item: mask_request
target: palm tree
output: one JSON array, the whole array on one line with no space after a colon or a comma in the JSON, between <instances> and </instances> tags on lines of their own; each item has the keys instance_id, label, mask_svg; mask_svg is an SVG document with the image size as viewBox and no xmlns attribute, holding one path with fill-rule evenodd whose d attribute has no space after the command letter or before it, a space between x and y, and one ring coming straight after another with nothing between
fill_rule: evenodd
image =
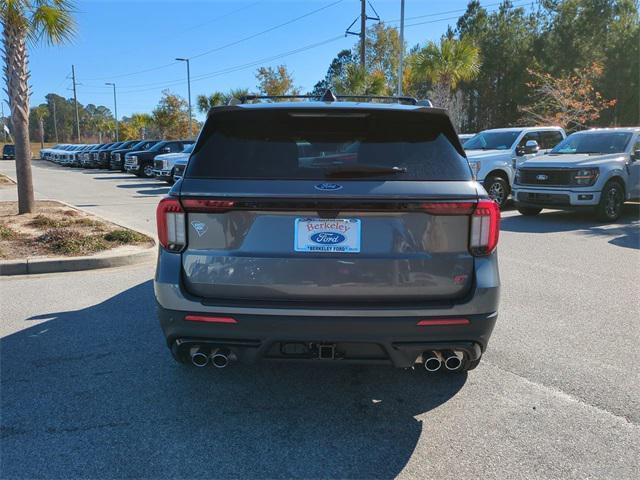
<instances>
[{"instance_id":1,"label":"palm tree","mask_svg":"<svg viewBox=\"0 0 640 480\"><path fill-rule=\"evenodd\" d=\"M357 64L347 64L345 74L343 79L336 77L333 82L337 93L343 95L383 95L387 93L389 89L387 83L384 73L380 70L375 70L370 73Z\"/></svg>"},{"instance_id":2,"label":"palm tree","mask_svg":"<svg viewBox=\"0 0 640 480\"><path fill-rule=\"evenodd\" d=\"M0 23L3 28L3 57L5 63L4 72L11 114L16 153L16 172L18 183L18 194L19 214L33 213L35 206L30 159L31 158L29 132L29 76L27 43L43 40L50 44L58 44L70 38L75 33L75 25L72 13L75 5L69 0L0 0Z\"/></svg>"},{"instance_id":3,"label":"palm tree","mask_svg":"<svg viewBox=\"0 0 640 480\"><path fill-rule=\"evenodd\" d=\"M38 122L39 133L40 139L41 149L44 149L44 119L49 116L49 112L48 105L42 104L32 110Z\"/></svg>"},{"instance_id":4,"label":"palm tree","mask_svg":"<svg viewBox=\"0 0 640 480\"><path fill-rule=\"evenodd\" d=\"M451 95L460 82L472 80L478 75L480 68L480 50L468 39L443 38L438 45L431 41L413 56L411 68L416 81L430 81L432 85L434 103L439 107L448 108L451 103Z\"/></svg>"}]
</instances>

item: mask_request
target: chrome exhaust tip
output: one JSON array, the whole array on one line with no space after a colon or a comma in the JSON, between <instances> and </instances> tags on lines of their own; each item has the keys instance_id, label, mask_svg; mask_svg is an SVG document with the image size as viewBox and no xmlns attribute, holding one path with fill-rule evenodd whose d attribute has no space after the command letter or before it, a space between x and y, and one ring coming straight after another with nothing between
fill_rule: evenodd
<instances>
[{"instance_id":1,"label":"chrome exhaust tip","mask_svg":"<svg viewBox=\"0 0 640 480\"><path fill-rule=\"evenodd\" d=\"M456 352L451 351L447 351L443 353L445 368L450 371L455 371L459 370L462 366L462 355L460 355Z\"/></svg>"},{"instance_id":2,"label":"chrome exhaust tip","mask_svg":"<svg viewBox=\"0 0 640 480\"><path fill-rule=\"evenodd\" d=\"M216 351L212 353L211 358L211 362L214 367L221 369L227 367L230 361L230 352L227 350L221 350Z\"/></svg>"},{"instance_id":3,"label":"chrome exhaust tip","mask_svg":"<svg viewBox=\"0 0 640 480\"><path fill-rule=\"evenodd\" d=\"M206 366L209 362L209 356L204 353L200 350L199 349L197 350L191 354L191 361L194 366L201 368Z\"/></svg>"},{"instance_id":4,"label":"chrome exhaust tip","mask_svg":"<svg viewBox=\"0 0 640 480\"><path fill-rule=\"evenodd\" d=\"M423 353L423 362L425 370L432 372L438 371L442 365L442 358L439 352L431 351L427 351Z\"/></svg>"}]
</instances>

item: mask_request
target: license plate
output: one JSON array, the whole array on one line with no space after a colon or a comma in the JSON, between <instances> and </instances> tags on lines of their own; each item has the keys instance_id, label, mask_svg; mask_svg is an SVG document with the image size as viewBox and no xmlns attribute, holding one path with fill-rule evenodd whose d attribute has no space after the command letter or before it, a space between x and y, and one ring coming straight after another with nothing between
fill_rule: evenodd
<instances>
[{"instance_id":1,"label":"license plate","mask_svg":"<svg viewBox=\"0 0 640 480\"><path fill-rule=\"evenodd\" d=\"M294 250L298 252L329 252L352 253L359 253L361 246L361 221L358 219L328 219L306 218L295 218Z\"/></svg>"}]
</instances>

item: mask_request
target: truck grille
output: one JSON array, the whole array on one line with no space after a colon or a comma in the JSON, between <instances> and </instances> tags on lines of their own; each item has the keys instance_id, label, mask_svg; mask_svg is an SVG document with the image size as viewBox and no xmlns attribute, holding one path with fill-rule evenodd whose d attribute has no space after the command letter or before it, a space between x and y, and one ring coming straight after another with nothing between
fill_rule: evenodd
<instances>
[{"instance_id":1,"label":"truck grille","mask_svg":"<svg viewBox=\"0 0 640 480\"><path fill-rule=\"evenodd\" d=\"M539 169L520 169L518 183L524 185L551 185L555 186L560 185L570 185L572 180L572 171L568 170L550 169L545 170Z\"/></svg>"},{"instance_id":2,"label":"truck grille","mask_svg":"<svg viewBox=\"0 0 640 480\"><path fill-rule=\"evenodd\" d=\"M154 160L154 168L160 170L164 169L164 161L162 160Z\"/></svg>"}]
</instances>

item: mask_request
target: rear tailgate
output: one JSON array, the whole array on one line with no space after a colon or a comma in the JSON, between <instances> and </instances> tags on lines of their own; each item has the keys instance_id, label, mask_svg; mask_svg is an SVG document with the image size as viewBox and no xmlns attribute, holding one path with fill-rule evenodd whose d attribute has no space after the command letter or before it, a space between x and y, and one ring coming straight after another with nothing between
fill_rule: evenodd
<instances>
[{"instance_id":1,"label":"rear tailgate","mask_svg":"<svg viewBox=\"0 0 640 480\"><path fill-rule=\"evenodd\" d=\"M235 206L227 211L187 213L187 248L182 255L184 286L192 294L202 298L338 302L379 302L428 301L459 298L467 293L472 283L473 259L469 252L469 217L465 215L432 215L419 209L420 204L427 202L476 201L477 195L474 182L341 182L340 194L317 194L316 183L295 181L283 188L283 182L261 181L250 184L239 181L209 181L185 179L181 189L201 194L183 198L183 203L188 203L188 198L212 198L203 191L225 192L215 198L235 199ZM337 240L349 247L344 252L333 242ZM325 236L312 236L318 232L329 232Z\"/></svg>"}]
</instances>

